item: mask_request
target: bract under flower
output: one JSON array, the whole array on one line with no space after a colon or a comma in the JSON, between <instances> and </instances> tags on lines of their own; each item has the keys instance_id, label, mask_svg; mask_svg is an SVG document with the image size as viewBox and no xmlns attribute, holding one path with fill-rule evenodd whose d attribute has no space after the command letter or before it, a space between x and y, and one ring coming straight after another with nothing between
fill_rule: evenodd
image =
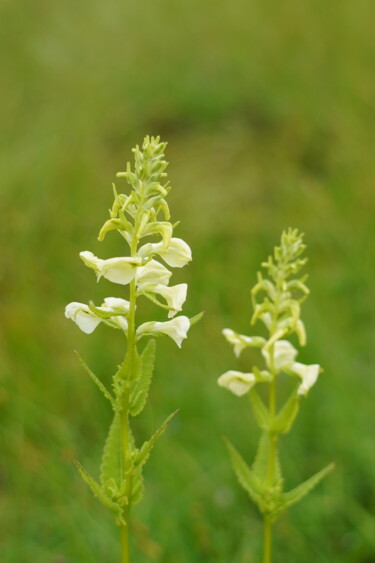
<instances>
[{"instance_id":1,"label":"bract under flower","mask_svg":"<svg viewBox=\"0 0 375 563\"><path fill-rule=\"evenodd\" d=\"M179 316L169 321L163 322L157 322L155 321L147 322L139 326L136 332L138 337L148 334L161 333L165 334L174 340L179 347L181 347L182 341L187 337L187 333L190 327L190 321L188 317L184 316Z\"/></svg>"},{"instance_id":2,"label":"bract under flower","mask_svg":"<svg viewBox=\"0 0 375 563\"><path fill-rule=\"evenodd\" d=\"M245 395L253 386L256 382L255 374L251 373L245 373L233 370L229 370L223 374L218 378L218 382L219 386L226 388L236 395L239 396Z\"/></svg>"}]
</instances>

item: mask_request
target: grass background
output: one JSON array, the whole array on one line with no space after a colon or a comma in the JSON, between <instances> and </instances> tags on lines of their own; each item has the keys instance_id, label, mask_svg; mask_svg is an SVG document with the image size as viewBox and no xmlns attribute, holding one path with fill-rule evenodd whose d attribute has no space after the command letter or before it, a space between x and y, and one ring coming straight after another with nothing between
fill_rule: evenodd
<instances>
[{"instance_id":1,"label":"grass background","mask_svg":"<svg viewBox=\"0 0 375 563\"><path fill-rule=\"evenodd\" d=\"M106 382L124 353L121 338L102 326L89 338L63 317L65 303L122 294L106 280L97 285L77 253L86 248L106 258L122 252L121 240L113 236L100 244L95 239L112 201L111 182L145 134L160 134L168 143L169 175L174 188L169 198L174 220L182 220L177 233L193 247L194 262L173 279L189 282L188 315L205 309L205 319L192 330L181 351L166 339L159 342L156 376L150 402L137 424L137 439L146 438L168 413L180 406L180 414L157 447L146 469L146 497L134 511L134 561L176 563L211 562L251 563L260 561L262 529L258 514L236 482L220 437L225 432L250 461L258 437L247 403L216 387L216 377L226 369L248 369L249 355L237 362L219 332L226 326L249 333L250 291L259 263L269 254L284 227L295 226L307 233L311 295L303 310L309 341L300 361L321 363L326 371L304 404L293 432L284 439L282 452L287 485L292 487L334 459L338 468L313 494L283 517L277 527L275 562L322 562L369 563L375 560L374 334L373 323L374 285L374 75L375 49L373 39L374 4L368 0L329 2L321 0L181 2L92 1L34 2L3 0L0 6L1 119L0 156L0 558L2 563L86 563L118 561L118 534L109 517L79 479L70 461L75 455L95 475L110 416L107 405L80 368L72 351L76 348Z\"/></svg>"}]
</instances>

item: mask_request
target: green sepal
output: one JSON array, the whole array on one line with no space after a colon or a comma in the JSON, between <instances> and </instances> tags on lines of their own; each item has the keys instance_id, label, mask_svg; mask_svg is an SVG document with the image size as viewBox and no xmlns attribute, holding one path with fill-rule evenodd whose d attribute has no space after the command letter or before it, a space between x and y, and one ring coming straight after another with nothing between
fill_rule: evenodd
<instances>
[{"instance_id":1,"label":"green sepal","mask_svg":"<svg viewBox=\"0 0 375 563\"><path fill-rule=\"evenodd\" d=\"M264 430L268 429L270 424L270 419L268 411L265 406L263 401L255 389L252 389L249 394L250 403L258 426Z\"/></svg>"},{"instance_id":2,"label":"green sepal","mask_svg":"<svg viewBox=\"0 0 375 563\"><path fill-rule=\"evenodd\" d=\"M164 433L169 423L179 411L177 410L170 415L169 415L159 428L151 437L148 441L144 442L143 444L136 454L134 460L133 465L134 469L138 470L145 464L149 457L150 453L159 437Z\"/></svg>"},{"instance_id":3,"label":"green sepal","mask_svg":"<svg viewBox=\"0 0 375 563\"><path fill-rule=\"evenodd\" d=\"M108 496L99 484L94 478L90 476L80 463L76 460L73 461L76 467L82 478L89 486L94 495L101 501L104 506L108 508L116 514L118 520L122 525L126 525L122 513L122 507L118 504L109 498Z\"/></svg>"},{"instance_id":4,"label":"green sepal","mask_svg":"<svg viewBox=\"0 0 375 563\"><path fill-rule=\"evenodd\" d=\"M288 492L284 493L281 495L279 511L282 511L298 502L319 484L319 482L335 468L335 464L332 463L305 481L300 485Z\"/></svg>"},{"instance_id":5,"label":"green sepal","mask_svg":"<svg viewBox=\"0 0 375 563\"><path fill-rule=\"evenodd\" d=\"M262 494L263 492L261 482L244 460L237 450L227 438L223 437L225 443L229 452L230 457L233 469L239 483L247 492L252 500L260 507L262 504Z\"/></svg>"},{"instance_id":6,"label":"green sepal","mask_svg":"<svg viewBox=\"0 0 375 563\"><path fill-rule=\"evenodd\" d=\"M80 355L76 350L75 353L77 355L78 359L82 366L97 386L106 398L110 401L113 408L115 408L115 399L100 380L91 370L84 361Z\"/></svg>"},{"instance_id":7,"label":"green sepal","mask_svg":"<svg viewBox=\"0 0 375 563\"><path fill-rule=\"evenodd\" d=\"M101 485L108 495L109 494L116 495L122 482L123 476L123 465L121 447L121 414L115 413L112 421L104 447L101 463L100 472L100 477Z\"/></svg>"},{"instance_id":8,"label":"green sepal","mask_svg":"<svg viewBox=\"0 0 375 563\"><path fill-rule=\"evenodd\" d=\"M150 339L143 351L140 357L140 377L134 381L130 392L129 413L133 416L138 415L143 409L146 404L155 364L156 344L155 339Z\"/></svg>"},{"instance_id":9,"label":"green sepal","mask_svg":"<svg viewBox=\"0 0 375 563\"><path fill-rule=\"evenodd\" d=\"M288 433L298 413L299 409L299 397L296 391L293 391L289 398L284 405L277 415L272 425L272 431L278 434L284 434Z\"/></svg>"}]
</instances>

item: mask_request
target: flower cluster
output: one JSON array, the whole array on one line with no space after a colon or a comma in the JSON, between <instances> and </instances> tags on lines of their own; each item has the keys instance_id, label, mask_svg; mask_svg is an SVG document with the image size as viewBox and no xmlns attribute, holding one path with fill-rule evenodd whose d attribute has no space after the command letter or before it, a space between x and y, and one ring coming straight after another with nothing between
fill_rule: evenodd
<instances>
[{"instance_id":1,"label":"flower cluster","mask_svg":"<svg viewBox=\"0 0 375 563\"><path fill-rule=\"evenodd\" d=\"M158 138L146 138L141 151L138 146L133 150L135 155L135 168L132 172L129 163L126 172L118 173L117 177L124 177L132 187L130 195L118 194L114 187L114 200L109 219L102 228L99 235L101 241L110 230L117 230L128 243L130 252L128 256L105 259L98 258L90 251L81 252L80 256L86 266L94 270L98 280L104 278L116 284L125 285L131 284L134 288L135 298L143 295L168 312L169 322L147 322L139 326L136 331L137 340L146 335L167 334L180 346L190 326L190 320L185 316L174 316L182 310L187 294L187 283L169 286L172 273L159 259L172 268L182 268L192 259L190 247L182 239L173 237L173 226L169 221L169 209L165 198L171 188L168 183L163 183L167 163L163 160L166 143L160 143ZM127 334L130 309L130 302L120 298L108 297L100 307L95 307L92 303L88 304L73 302L67 305L65 312L66 317L76 322L80 329L86 333L92 333L101 322L123 331ZM146 241L138 249L138 242L151 237L157 240Z\"/></svg>"},{"instance_id":2,"label":"flower cluster","mask_svg":"<svg viewBox=\"0 0 375 563\"><path fill-rule=\"evenodd\" d=\"M300 257L306 246L302 244L302 237L295 229L283 233L280 247L276 247L274 257L269 257L268 261L262 264L266 269L270 279L264 278L262 273L258 273L258 280L252 291L254 314L252 320L252 325L258 320L262 321L269 333L268 339L260 336L248 336L237 333L230 329L224 329L223 334L226 339L234 348L234 353L238 357L245 348L250 347L260 348L267 369L261 369L254 367L252 373L246 373L230 370L221 375L218 380L219 385L228 389L233 393L239 396L244 395L258 382L272 382L282 372L300 379L297 391L297 395L306 395L317 380L320 370L319 364L306 365L296 361L297 349L284 337L295 333L302 347L306 342L306 335L304 325L300 317L300 306L309 292L305 284L306 276L296 280L295 276L307 260ZM256 297L261 291L265 296L261 303L256 302Z\"/></svg>"}]
</instances>

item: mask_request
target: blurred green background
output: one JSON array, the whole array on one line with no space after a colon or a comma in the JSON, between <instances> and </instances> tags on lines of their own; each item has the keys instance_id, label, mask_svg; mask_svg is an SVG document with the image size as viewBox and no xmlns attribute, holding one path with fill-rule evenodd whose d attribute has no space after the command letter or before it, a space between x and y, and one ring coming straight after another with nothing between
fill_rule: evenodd
<instances>
[{"instance_id":1,"label":"blurred green background","mask_svg":"<svg viewBox=\"0 0 375 563\"><path fill-rule=\"evenodd\" d=\"M225 326L249 334L250 292L259 264L277 243L282 229L291 225L307 233L311 295L303 308L309 343L300 355L301 362L319 362L326 370L306 400L293 431L283 440L282 451L287 486L291 488L334 459L338 469L302 503L289 511L277 525L275 562L342 562L369 563L375 561L375 387L373 351L375 165L374 150L374 3L369 1L285 0L154 1L2 1L0 7L1 118L0 179L0 557L1 563L90 563L118 561L118 533L110 517L82 483L70 461L75 456L95 475L110 417L109 407L80 367L72 350L76 349L106 382L124 353L121 337L102 326L89 338L63 316L66 303L123 294L105 280L96 285L94 277L79 261L78 252L88 249L105 258L123 253L122 241L114 235L101 244L95 239L112 202L111 182L146 134L160 134L168 143L169 175L174 188L169 197L173 220L182 220L176 234L190 242L195 261L173 277L175 283L188 280L190 295L184 311L191 316L204 308L206 315L180 350L169 339L160 339L151 402L135 425L138 439L146 438L168 413L180 406L181 412L157 447L146 469L146 498L134 511L133 561L173 563L214 562L248 563L260 561L262 528L255 508L235 481L220 435L227 434L250 462L258 436L248 404L217 387L216 377L228 369L248 369L250 355L236 360L220 333Z\"/></svg>"}]
</instances>

